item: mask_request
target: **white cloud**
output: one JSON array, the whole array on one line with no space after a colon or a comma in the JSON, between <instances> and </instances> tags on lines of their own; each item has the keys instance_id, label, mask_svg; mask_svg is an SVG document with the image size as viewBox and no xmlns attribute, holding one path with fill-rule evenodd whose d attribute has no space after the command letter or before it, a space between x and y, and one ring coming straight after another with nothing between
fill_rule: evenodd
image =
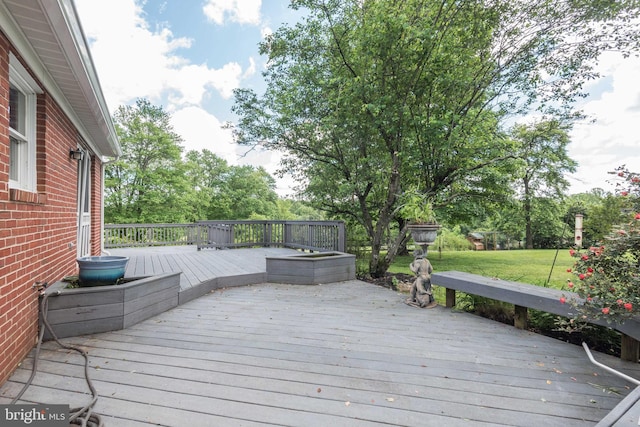
<instances>
[{"instance_id":1,"label":"white cloud","mask_svg":"<svg viewBox=\"0 0 640 427\"><path fill-rule=\"evenodd\" d=\"M183 105L199 105L213 88L225 99L230 99L233 89L239 87L243 72L241 66L233 61L218 69L210 68L205 64L193 64L187 57L192 40L181 37L175 37L169 28L164 27L154 31L149 28L139 3L133 0L112 0L108 2L97 2L90 0L77 0L76 4L86 36L89 40L92 54L109 107L112 112L119 106L129 104L137 98L148 98L154 103L159 103L165 97L177 105L167 106L168 111Z\"/></svg>"},{"instance_id":2,"label":"white cloud","mask_svg":"<svg viewBox=\"0 0 640 427\"><path fill-rule=\"evenodd\" d=\"M586 102L582 107L587 115L596 121L592 123L584 123L577 125L571 135L572 141L569 147L569 155L579 163L578 171L570 177L572 193L582 192L598 187L608 191L614 190L607 182L610 176L608 172L623 164L635 171L640 171L640 102L640 88L637 83L637 77L640 73L640 59L636 58L623 59L619 54L604 54L599 67L604 77L610 78L611 88L602 93L600 97ZM593 91L603 84L603 80L592 83L587 89Z\"/></svg>"},{"instance_id":3,"label":"white cloud","mask_svg":"<svg viewBox=\"0 0 640 427\"><path fill-rule=\"evenodd\" d=\"M232 22L256 25L260 24L260 12L262 0L208 0L203 7L203 12L208 19L219 25L223 25L226 17Z\"/></svg>"},{"instance_id":4,"label":"white cloud","mask_svg":"<svg viewBox=\"0 0 640 427\"><path fill-rule=\"evenodd\" d=\"M263 26L265 27L261 28L261 36L263 41L267 36L269 36L273 34L273 32L272 28L268 26Z\"/></svg>"},{"instance_id":5,"label":"white cloud","mask_svg":"<svg viewBox=\"0 0 640 427\"><path fill-rule=\"evenodd\" d=\"M242 77L243 79L247 79L253 76L256 72L256 63L253 57L250 57L249 60L250 65L245 71Z\"/></svg>"},{"instance_id":6,"label":"white cloud","mask_svg":"<svg viewBox=\"0 0 640 427\"><path fill-rule=\"evenodd\" d=\"M216 117L200 107L194 106L190 106L177 109L171 113L171 124L177 134L181 135L184 141L183 144L186 151L193 150L200 151L204 149L208 149L232 164L237 164L236 145L233 141L231 131L222 128L222 124Z\"/></svg>"},{"instance_id":7,"label":"white cloud","mask_svg":"<svg viewBox=\"0 0 640 427\"><path fill-rule=\"evenodd\" d=\"M134 99L140 97L148 97L155 100L159 99L168 82L167 71L185 63L184 59L175 55L175 50L190 47L191 40L184 38L174 38L169 29L163 29L158 32L151 32L142 17L142 9L132 0L123 0L108 2L94 2L86 0L78 0L76 4L87 36L91 42L91 51L110 110L114 111L118 106L129 103Z\"/></svg>"},{"instance_id":8,"label":"white cloud","mask_svg":"<svg viewBox=\"0 0 640 427\"><path fill-rule=\"evenodd\" d=\"M296 183L289 177L278 178L276 175L281 156L280 154L261 150L251 150L247 147L239 146L234 143L230 130L222 128L222 123L213 115L201 108L194 106L190 106L176 110L171 113L171 124L175 132L183 137L183 145L186 151L194 150L199 151L207 149L224 159L231 165L250 165L256 167L263 166L276 180L276 192L282 196L292 196L292 189Z\"/></svg>"},{"instance_id":9,"label":"white cloud","mask_svg":"<svg viewBox=\"0 0 640 427\"><path fill-rule=\"evenodd\" d=\"M97 2L93 0L76 0L76 5L85 34L89 40L91 52L109 108L112 113L121 105L130 105L138 98L148 98L153 104L161 105L171 116L171 123L175 132L182 136L185 150L200 150L207 148L233 165L245 165L262 166L275 177L279 156L266 152L252 151L245 155L247 149L234 143L230 131L223 129L219 119L201 107L204 101L210 99L215 91L224 99L231 99L233 89L240 86L242 79L251 78L256 72L256 63L254 57L249 57L249 65L244 72L238 62L229 62L218 68L211 68L204 64L194 64L188 58L192 40L175 36L167 26L152 30L147 22L139 1L133 0L111 0L107 2ZM242 1L228 2L209 1L208 5L214 13L216 6L233 21L255 23L259 20L260 1ZM278 179L278 193L284 195L290 193L288 181Z\"/></svg>"}]
</instances>

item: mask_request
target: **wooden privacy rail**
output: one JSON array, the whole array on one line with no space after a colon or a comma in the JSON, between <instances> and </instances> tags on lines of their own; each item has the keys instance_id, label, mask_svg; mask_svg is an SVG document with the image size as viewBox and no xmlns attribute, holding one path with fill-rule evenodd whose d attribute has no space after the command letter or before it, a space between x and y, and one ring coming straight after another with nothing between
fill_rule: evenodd
<instances>
[{"instance_id":1,"label":"wooden privacy rail","mask_svg":"<svg viewBox=\"0 0 640 427\"><path fill-rule=\"evenodd\" d=\"M456 290L466 293L514 304L515 312L514 326L524 330L527 326L527 309L530 308L570 318L575 317L577 311L569 304L562 304L559 299L564 295L567 299L579 297L573 293L557 289L503 280L457 271L446 271L432 274L432 284L446 288L446 306L450 308L456 305ZM604 320L588 319L590 323L610 327L622 333L622 344L621 359L637 362L640 355L640 318L632 318L627 320L622 324L608 323Z\"/></svg>"}]
</instances>

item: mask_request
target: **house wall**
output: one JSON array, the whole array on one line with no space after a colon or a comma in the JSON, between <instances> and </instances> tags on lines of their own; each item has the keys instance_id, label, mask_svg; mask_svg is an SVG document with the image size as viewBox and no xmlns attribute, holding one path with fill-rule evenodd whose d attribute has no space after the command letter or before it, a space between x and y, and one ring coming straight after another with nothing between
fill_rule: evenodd
<instances>
[{"instance_id":1,"label":"house wall","mask_svg":"<svg viewBox=\"0 0 640 427\"><path fill-rule=\"evenodd\" d=\"M38 332L38 305L39 293L34 287L35 282L52 283L68 275L77 274L77 178L78 162L69 158L69 149L77 146L82 138L56 102L47 92L37 76L33 76L45 93L38 96L37 109L37 193L18 191L9 188L9 120L8 116L9 94L9 51L20 58L4 35L0 32L0 384L4 383L35 344ZM100 254L100 172L101 166L97 158L93 158L92 175L92 254Z\"/></svg>"},{"instance_id":2,"label":"house wall","mask_svg":"<svg viewBox=\"0 0 640 427\"><path fill-rule=\"evenodd\" d=\"M100 161L96 156L92 156L91 165L91 194L90 198L91 202L91 219L92 223L91 234L91 255L101 255L102 251L102 225L101 227L102 217L103 187L102 182L102 172L103 166Z\"/></svg>"}]
</instances>

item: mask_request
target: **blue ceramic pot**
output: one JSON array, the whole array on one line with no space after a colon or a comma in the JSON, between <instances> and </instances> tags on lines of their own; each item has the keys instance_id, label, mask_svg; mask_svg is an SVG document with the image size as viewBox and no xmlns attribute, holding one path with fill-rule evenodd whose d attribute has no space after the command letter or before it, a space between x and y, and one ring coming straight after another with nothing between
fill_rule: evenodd
<instances>
[{"instance_id":1,"label":"blue ceramic pot","mask_svg":"<svg viewBox=\"0 0 640 427\"><path fill-rule=\"evenodd\" d=\"M124 277L125 271L129 258L121 256L90 256L78 258L77 262L79 266L79 286L84 287L114 285L120 279Z\"/></svg>"}]
</instances>

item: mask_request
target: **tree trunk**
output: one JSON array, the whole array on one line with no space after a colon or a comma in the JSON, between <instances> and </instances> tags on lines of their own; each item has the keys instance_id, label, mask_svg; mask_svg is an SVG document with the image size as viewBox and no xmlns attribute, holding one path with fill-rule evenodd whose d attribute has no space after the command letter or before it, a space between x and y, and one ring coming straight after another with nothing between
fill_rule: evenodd
<instances>
[{"instance_id":1,"label":"tree trunk","mask_svg":"<svg viewBox=\"0 0 640 427\"><path fill-rule=\"evenodd\" d=\"M409 240L408 234L405 233L406 237L407 238L403 239L399 245L397 253L398 256L404 256L409 255L409 252L407 248L407 244ZM398 224L398 229L401 230L404 228L407 222L405 219L404 219L399 218L397 222Z\"/></svg>"},{"instance_id":2,"label":"tree trunk","mask_svg":"<svg viewBox=\"0 0 640 427\"><path fill-rule=\"evenodd\" d=\"M406 225L401 231L392 244L388 246L387 256L381 257L381 250L384 239L385 231L389 229L390 223L394 220L393 211L400 189L400 158L397 151L393 150L391 154L392 167L386 192L386 199L377 216L377 220L374 220L375 216L371 214L367 205L365 197L359 197L360 205L371 243L372 254L369 264L369 273L374 278L383 277L398 251L398 247L406 234Z\"/></svg>"}]
</instances>

